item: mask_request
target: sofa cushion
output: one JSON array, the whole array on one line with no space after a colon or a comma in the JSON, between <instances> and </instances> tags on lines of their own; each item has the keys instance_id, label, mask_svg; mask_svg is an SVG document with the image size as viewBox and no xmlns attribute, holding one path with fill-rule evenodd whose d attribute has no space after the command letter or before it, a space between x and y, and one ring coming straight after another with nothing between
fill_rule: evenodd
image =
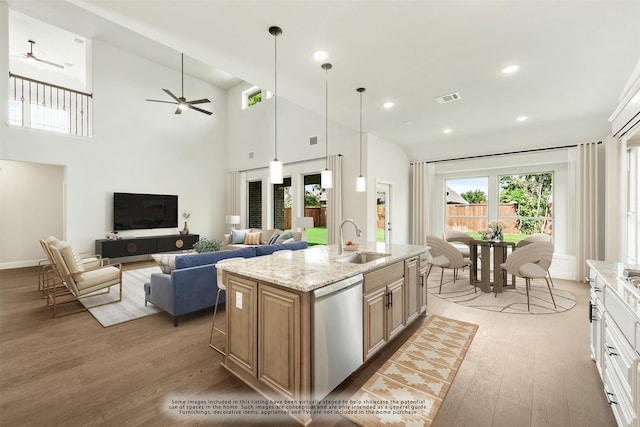
<instances>
[{"instance_id":1,"label":"sofa cushion","mask_svg":"<svg viewBox=\"0 0 640 427\"><path fill-rule=\"evenodd\" d=\"M192 267L217 263L219 260L234 257L241 257L248 258L256 256L256 247L248 247L244 248L226 251L212 252L197 254L190 254L176 257L175 262L176 270Z\"/></svg>"},{"instance_id":2,"label":"sofa cushion","mask_svg":"<svg viewBox=\"0 0 640 427\"><path fill-rule=\"evenodd\" d=\"M175 263L176 256L181 254L153 254L152 257L157 263L163 273L169 274L176 268Z\"/></svg>"},{"instance_id":3,"label":"sofa cushion","mask_svg":"<svg viewBox=\"0 0 640 427\"><path fill-rule=\"evenodd\" d=\"M275 243L278 244L282 243L286 240L293 238L293 236L291 232L285 232L278 237Z\"/></svg>"},{"instance_id":4,"label":"sofa cushion","mask_svg":"<svg viewBox=\"0 0 640 427\"><path fill-rule=\"evenodd\" d=\"M298 241L286 244L282 244L264 245L255 247L257 257L258 256L269 255L276 251L281 250L285 250L289 249L292 250L307 249L308 245L307 241Z\"/></svg>"},{"instance_id":5,"label":"sofa cushion","mask_svg":"<svg viewBox=\"0 0 640 427\"><path fill-rule=\"evenodd\" d=\"M246 234L250 231L248 229L238 230L232 229L231 232L231 244L243 244L245 240L245 238Z\"/></svg>"},{"instance_id":6,"label":"sofa cushion","mask_svg":"<svg viewBox=\"0 0 640 427\"><path fill-rule=\"evenodd\" d=\"M244 244L249 245L256 245L260 244L260 237L261 233L259 231L257 232L250 232L246 233L245 237Z\"/></svg>"}]
</instances>

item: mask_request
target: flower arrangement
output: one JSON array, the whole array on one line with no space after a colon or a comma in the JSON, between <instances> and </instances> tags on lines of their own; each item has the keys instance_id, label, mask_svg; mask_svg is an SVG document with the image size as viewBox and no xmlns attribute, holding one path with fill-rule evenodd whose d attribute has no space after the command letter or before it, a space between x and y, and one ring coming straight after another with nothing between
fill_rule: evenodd
<instances>
[{"instance_id":1,"label":"flower arrangement","mask_svg":"<svg viewBox=\"0 0 640 427\"><path fill-rule=\"evenodd\" d=\"M506 229L506 224L502 221L493 221L488 224L488 228L478 232L482 235L483 240L492 240L499 241L503 240L503 236L502 232L505 227Z\"/></svg>"},{"instance_id":2,"label":"flower arrangement","mask_svg":"<svg viewBox=\"0 0 640 427\"><path fill-rule=\"evenodd\" d=\"M186 221L190 218L191 214L191 213L186 211L185 209L182 214L182 218Z\"/></svg>"}]
</instances>

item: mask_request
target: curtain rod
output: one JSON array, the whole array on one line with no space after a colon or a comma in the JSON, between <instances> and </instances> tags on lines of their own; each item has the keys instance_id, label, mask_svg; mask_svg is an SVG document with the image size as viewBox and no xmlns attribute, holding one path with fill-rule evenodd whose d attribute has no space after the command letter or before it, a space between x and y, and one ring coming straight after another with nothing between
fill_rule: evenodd
<instances>
[{"instance_id":1,"label":"curtain rod","mask_svg":"<svg viewBox=\"0 0 640 427\"><path fill-rule=\"evenodd\" d=\"M508 155L528 153L535 152L553 150L557 150L570 148L574 148L578 146L578 144L572 144L574 145L569 145L553 147L549 147L516 151L507 152L490 154L486 154L470 156L462 157L447 159L434 160L423 162L426 163L435 163L453 161L475 159L488 157L492 157L498 155ZM601 144L603 141L597 141L596 144ZM410 162L411 165L420 162Z\"/></svg>"},{"instance_id":2,"label":"curtain rod","mask_svg":"<svg viewBox=\"0 0 640 427\"><path fill-rule=\"evenodd\" d=\"M315 161L320 160L324 160L326 156L324 156L315 158L308 159L295 161L284 163L283 162L283 166L303 163ZM268 169L268 164L267 166L251 168L242 170L238 170L237 172L248 172L265 169ZM337 156L338 156L342 157L343 155L338 153Z\"/></svg>"}]
</instances>

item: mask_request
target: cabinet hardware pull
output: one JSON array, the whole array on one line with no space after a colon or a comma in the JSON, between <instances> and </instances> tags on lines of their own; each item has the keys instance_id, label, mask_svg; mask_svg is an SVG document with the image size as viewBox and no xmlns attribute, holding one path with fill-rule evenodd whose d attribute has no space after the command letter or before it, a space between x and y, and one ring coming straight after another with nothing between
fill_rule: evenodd
<instances>
[{"instance_id":1,"label":"cabinet hardware pull","mask_svg":"<svg viewBox=\"0 0 640 427\"><path fill-rule=\"evenodd\" d=\"M585 277L584 281L587 283L591 283L595 281L595 279L589 277Z\"/></svg>"},{"instance_id":2,"label":"cabinet hardware pull","mask_svg":"<svg viewBox=\"0 0 640 427\"><path fill-rule=\"evenodd\" d=\"M421 287L424 287L424 275L419 276L421 277Z\"/></svg>"},{"instance_id":3,"label":"cabinet hardware pull","mask_svg":"<svg viewBox=\"0 0 640 427\"><path fill-rule=\"evenodd\" d=\"M387 309L390 309L391 305L391 292L387 292L386 295L386 297L387 301L385 305Z\"/></svg>"},{"instance_id":4,"label":"cabinet hardware pull","mask_svg":"<svg viewBox=\"0 0 640 427\"><path fill-rule=\"evenodd\" d=\"M619 404L618 403L608 396L616 396L612 393L608 392L606 392L606 395L608 402L609 405L615 404Z\"/></svg>"},{"instance_id":5,"label":"cabinet hardware pull","mask_svg":"<svg viewBox=\"0 0 640 427\"><path fill-rule=\"evenodd\" d=\"M617 356L619 355L611 350L616 350L615 347L610 346L606 345L606 349L608 350L608 355L611 356Z\"/></svg>"},{"instance_id":6,"label":"cabinet hardware pull","mask_svg":"<svg viewBox=\"0 0 640 427\"><path fill-rule=\"evenodd\" d=\"M594 287L594 289L593 287L594 292L602 292L601 288Z\"/></svg>"}]
</instances>

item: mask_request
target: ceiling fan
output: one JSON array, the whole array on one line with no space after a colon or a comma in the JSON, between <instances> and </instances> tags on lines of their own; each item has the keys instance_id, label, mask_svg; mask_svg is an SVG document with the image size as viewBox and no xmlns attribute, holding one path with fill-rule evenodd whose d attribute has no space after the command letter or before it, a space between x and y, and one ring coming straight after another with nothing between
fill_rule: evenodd
<instances>
[{"instance_id":1,"label":"ceiling fan","mask_svg":"<svg viewBox=\"0 0 640 427\"><path fill-rule=\"evenodd\" d=\"M181 53L181 64L182 72L181 70L182 82L182 89L180 97L176 97L172 92L167 89L163 89L175 102L171 101L167 101L147 99L145 100L147 101L164 103L177 104L178 108L176 109L175 114L180 114L188 108L209 115L213 113L194 106L193 104L199 104L212 102L207 98L191 101L187 101L183 94L184 90L184 55L185 54Z\"/></svg>"},{"instance_id":2,"label":"ceiling fan","mask_svg":"<svg viewBox=\"0 0 640 427\"><path fill-rule=\"evenodd\" d=\"M29 60L33 60L49 65L63 69L64 69L64 65L59 64L38 58L33 52L33 46L36 42L32 40L27 40L30 45L30 51L23 55L23 57Z\"/></svg>"}]
</instances>

